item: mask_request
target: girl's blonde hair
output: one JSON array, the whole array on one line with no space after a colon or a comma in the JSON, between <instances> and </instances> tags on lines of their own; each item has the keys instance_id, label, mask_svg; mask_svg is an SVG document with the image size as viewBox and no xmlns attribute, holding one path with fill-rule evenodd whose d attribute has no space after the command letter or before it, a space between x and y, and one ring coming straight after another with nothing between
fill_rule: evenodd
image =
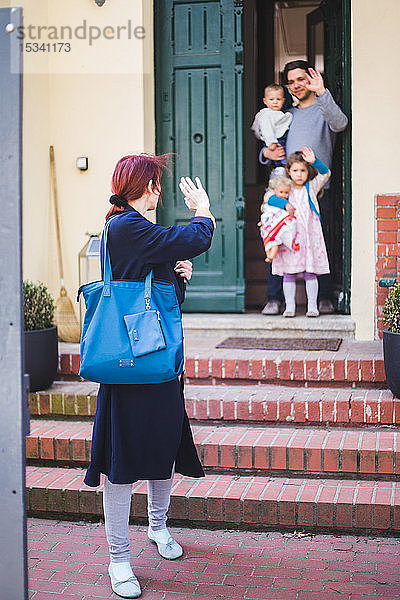
<instances>
[{"instance_id":1,"label":"girl's blonde hair","mask_svg":"<svg viewBox=\"0 0 400 600\"><path fill-rule=\"evenodd\" d=\"M269 182L269 187L272 191L273 190L280 186L289 187L291 186L291 180L288 176L284 175L283 175L272 176Z\"/></svg>"},{"instance_id":2,"label":"girl's blonde hair","mask_svg":"<svg viewBox=\"0 0 400 600\"><path fill-rule=\"evenodd\" d=\"M296 151L290 155L287 159L286 167L286 171L288 175L291 167L294 163L298 162L306 165L308 172L308 180L314 179L318 173L317 169L305 160L301 151Z\"/></svg>"}]
</instances>

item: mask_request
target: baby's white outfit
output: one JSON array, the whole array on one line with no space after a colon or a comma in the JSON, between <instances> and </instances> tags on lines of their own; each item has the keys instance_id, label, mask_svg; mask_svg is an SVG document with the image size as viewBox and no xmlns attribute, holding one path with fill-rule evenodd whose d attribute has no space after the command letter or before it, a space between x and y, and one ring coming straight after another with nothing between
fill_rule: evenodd
<instances>
[{"instance_id":1,"label":"baby's white outfit","mask_svg":"<svg viewBox=\"0 0 400 600\"><path fill-rule=\"evenodd\" d=\"M251 128L254 132L257 138L262 140L265 144L267 146L278 142L278 139L282 137L289 127L294 116L289 112L285 113L267 108L263 108L256 114Z\"/></svg>"}]
</instances>

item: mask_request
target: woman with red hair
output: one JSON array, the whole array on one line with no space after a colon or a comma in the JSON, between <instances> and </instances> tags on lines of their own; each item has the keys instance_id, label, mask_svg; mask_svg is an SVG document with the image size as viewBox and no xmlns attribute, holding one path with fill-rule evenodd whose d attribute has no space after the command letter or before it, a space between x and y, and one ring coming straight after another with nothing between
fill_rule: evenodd
<instances>
[{"instance_id":1,"label":"woman with red hair","mask_svg":"<svg viewBox=\"0 0 400 600\"><path fill-rule=\"evenodd\" d=\"M109 574L113 591L123 598L135 598L141 595L140 585L131 568L128 532L132 484L139 480L148 480L148 511L149 521L148 536L156 545L161 556L167 559L175 559L182 555L183 550L170 534L166 526L166 515L169 505L171 488L175 471L187 476L202 477L204 473L197 454L184 404L182 376L166 383L131 385L100 384L92 440L91 461L85 477L85 484L96 487L100 484L100 473L105 475L103 498L106 534L110 552ZM151 269L155 279L174 284L178 303L184 301L185 281L191 278L192 267L189 259L206 251L211 245L215 221L209 210L209 199L198 178L195 184L188 178L182 178L179 185L188 208L195 213L189 224L179 226L163 227L148 220L145 215L147 211L156 209L161 193L161 176L169 161L169 157L142 154L122 157L117 163L112 178L111 208L105 218L118 214L118 218L113 218L109 228L108 243L113 279L144 280ZM103 263L104 250L102 246L101 257Z\"/></svg>"}]
</instances>

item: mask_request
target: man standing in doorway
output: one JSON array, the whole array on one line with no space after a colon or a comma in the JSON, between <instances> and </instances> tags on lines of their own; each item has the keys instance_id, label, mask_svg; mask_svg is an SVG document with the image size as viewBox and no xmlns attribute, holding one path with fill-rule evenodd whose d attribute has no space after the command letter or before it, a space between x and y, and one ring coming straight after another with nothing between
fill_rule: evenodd
<instances>
[{"instance_id":1,"label":"man standing in doorway","mask_svg":"<svg viewBox=\"0 0 400 600\"><path fill-rule=\"evenodd\" d=\"M283 72L285 82L291 93L298 101L298 105L289 109L293 116L287 139L286 150L288 156L305 146L311 147L317 156L330 168L336 133L343 131L347 127L348 119L335 102L330 92L325 88L323 79L320 73L303 60L296 60L286 64ZM268 315L276 315L281 312L282 294L282 278L272 274L269 267L268 286L268 302L261 313ZM330 314L334 312L331 275L324 275L319 277L319 313L324 314ZM325 239L330 215L329 180L325 187L324 194L320 201L321 221ZM285 157L285 151L283 147L278 145L273 151L265 147L260 154L260 161L265 165L269 160L278 161ZM329 256L330 261L335 258Z\"/></svg>"}]
</instances>

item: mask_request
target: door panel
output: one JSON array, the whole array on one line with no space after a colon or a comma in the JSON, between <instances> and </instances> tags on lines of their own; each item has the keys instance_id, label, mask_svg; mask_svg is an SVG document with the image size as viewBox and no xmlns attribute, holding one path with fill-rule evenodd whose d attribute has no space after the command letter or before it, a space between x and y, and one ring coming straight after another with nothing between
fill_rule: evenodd
<instances>
[{"instance_id":1,"label":"door panel","mask_svg":"<svg viewBox=\"0 0 400 600\"><path fill-rule=\"evenodd\" d=\"M243 223L244 216L242 138L242 55L241 23L242 9L241 3L230 0L193 2L181 2L177 0L161 0L155 3L156 99L157 153L174 152L174 164L171 177L165 177L163 183L164 206L158 211L159 222L166 225L187 223L191 216L184 203L178 184L181 175L199 176L208 192L217 225L212 246L208 252L194 259L194 272L184 306L185 311L223 312L244 310Z\"/></svg>"},{"instance_id":2,"label":"door panel","mask_svg":"<svg viewBox=\"0 0 400 600\"><path fill-rule=\"evenodd\" d=\"M215 24L220 18L220 4L218 0L213 2L204 2L196 3L192 2L179 4L175 3L173 16L174 20L174 26L175 54L195 54L207 52L219 53L220 45L219 31Z\"/></svg>"},{"instance_id":3,"label":"door panel","mask_svg":"<svg viewBox=\"0 0 400 600\"><path fill-rule=\"evenodd\" d=\"M324 52L323 61L325 82L335 99L349 118L349 124L345 132L338 135L333 156L330 200L331 204L331 218L328 228L327 244L330 248L332 278L338 303L338 309L347 315L350 311L351 271L351 85L350 62L350 0L323 0L319 8L307 15L307 40L308 60L314 65L317 56Z\"/></svg>"}]
</instances>

